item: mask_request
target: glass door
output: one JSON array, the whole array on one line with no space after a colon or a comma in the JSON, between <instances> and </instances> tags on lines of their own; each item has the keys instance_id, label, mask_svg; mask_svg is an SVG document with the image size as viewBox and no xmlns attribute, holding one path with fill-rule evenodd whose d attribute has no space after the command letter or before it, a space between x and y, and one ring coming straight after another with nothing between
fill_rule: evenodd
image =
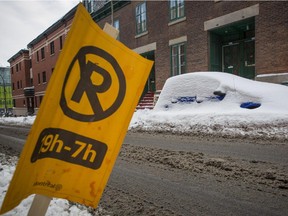
<instances>
[{"instance_id":1,"label":"glass door","mask_svg":"<svg viewBox=\"0 0 288 216\"><path fill-rule=\"evenodd\" d=\"M249 40L244 41L244 61L243 70L242 74L239 74L242 76L250 79L254 79L255 75L255 40L253 39Z\"/></svg>"},{"instance_id":2,"label":"glass door","mask_svg":"<svg viewBox=\"0 0 288 216\"><path fill-rule=\"evenodd\" d=\"M227 72L232 74L239 75L240 65L240 48L239 43L230 43L227 45L223 45L222 48L222 70L223 72Z\"/></svg>"}]
</instances>

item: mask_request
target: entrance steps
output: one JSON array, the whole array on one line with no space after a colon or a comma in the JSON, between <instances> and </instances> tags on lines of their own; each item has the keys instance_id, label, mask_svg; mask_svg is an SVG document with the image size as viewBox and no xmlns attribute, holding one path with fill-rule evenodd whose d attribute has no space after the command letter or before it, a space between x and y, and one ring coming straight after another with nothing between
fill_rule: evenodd
<instances>
[{"instance_id":1,"label":"entrance steps","mask_svg":"<svg viewBox=\"0 0 288 216\"><path fill-rule=\"evenodd\" d=\"M138 104L136 108L137 109L153 109L154 107L154 92L147 92Z\"/></svg>"}]
</instances>

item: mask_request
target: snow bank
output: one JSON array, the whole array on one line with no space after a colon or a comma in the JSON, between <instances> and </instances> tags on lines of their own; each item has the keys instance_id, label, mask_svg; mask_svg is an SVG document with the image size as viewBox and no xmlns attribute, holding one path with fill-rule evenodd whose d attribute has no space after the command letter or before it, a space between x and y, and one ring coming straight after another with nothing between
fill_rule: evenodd
<instances>
[{"instance_id":1,"label":"snow bank","mask_svg":"<svg viewBox=\"0 0 288 216\"><path fill-rule=\"evenodd\" d=\"M26 117L0 117L0 122L1 124L18 125L20 126L31 125L33 124L36 116L28 116Z\"/></svg>"},{"instance_id":2,"label":"snow bank","mask_svg":"<svg viewBox=\"0 0 288 216\"><path fill-rule=\"evenodd\" d=\"M250 80L226 73L214 72L196 72L172 77L167 80L156 104L154 110L147 110L135 112L130 125L130 130L135 130L155 132L167 132L183 134L229 136L246 136L262 138L275 138L284 140L288 138L288 87L279 85ZM260 104L260 107L253 109L240 108L241 104L251 102Z\"/></svg>"},{"instance_id":3,"label":"snow bank","mask_svg":"<svg viewBox=\"0 0 288 216\"><path fill-rule=\"evenodd\" d=\"M254 81L242 78L231 74L216 72L197 72L177 76L169 78L166 82L154 110L139 110L135 112L129 126L130 130L157 132L169 132L183 134L206 134L226 136L246 136L264 138L288 139L288 87L275 84ZM0 119L0 124L28 125L32 125L35 117L29 117L7 118L4 117ZM244 109L239 106L245 102L253 102L262 104L259 108L253 109ZM216 98L215 92L226 94L222 101Z\"/></svg>"}]
</instances>

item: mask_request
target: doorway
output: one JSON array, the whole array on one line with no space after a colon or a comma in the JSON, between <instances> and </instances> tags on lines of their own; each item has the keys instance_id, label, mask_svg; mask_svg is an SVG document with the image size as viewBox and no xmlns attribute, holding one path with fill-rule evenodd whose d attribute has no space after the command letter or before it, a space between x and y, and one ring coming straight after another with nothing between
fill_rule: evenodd
<instances>
[{"instance_id":1,"label":"doorway","mask_svg":"<svg viewBox=\"0 0 288 216\"><path fill-rule=\"evenodd\" d=\"M154 64L150 72L147 82L146 82L143 94L146 94L148 92L154 92L156 91L155 74L155 64ZM154 61L155 61L155 56L154 51L150 51L152 52L148 52L140 55L147 59Z\"/></svg>"},{"instance_id":2,"label":"doorway","mask_svg":"<svg viewBox=\"0 0 288 216\"><path fill-rule=\"evenodd\" d=\"M255 79L255 22L254 18L246 20L225 26L210 32L210 60L209 69L213 71L221 71L237 75L243 77L251 79Z\"/></svg>"}]
</instances>

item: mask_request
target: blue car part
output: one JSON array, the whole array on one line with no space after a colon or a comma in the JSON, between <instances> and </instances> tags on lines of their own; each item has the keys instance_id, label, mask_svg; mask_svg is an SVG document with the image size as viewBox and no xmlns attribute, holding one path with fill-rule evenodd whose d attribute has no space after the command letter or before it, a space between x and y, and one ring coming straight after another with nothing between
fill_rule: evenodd
<instances>
[{"instance_id":1,"label":"blue car part","mask_svg":"<svg viewBox=\"0 0 288 216\"><path fill-rule=\"evenodd\" d=\"M241 104L240 107L242 108L251 109L255 109L260 107L261 105L261 103L251 102L245 102Z\"/></svg>"}]
</instances>

